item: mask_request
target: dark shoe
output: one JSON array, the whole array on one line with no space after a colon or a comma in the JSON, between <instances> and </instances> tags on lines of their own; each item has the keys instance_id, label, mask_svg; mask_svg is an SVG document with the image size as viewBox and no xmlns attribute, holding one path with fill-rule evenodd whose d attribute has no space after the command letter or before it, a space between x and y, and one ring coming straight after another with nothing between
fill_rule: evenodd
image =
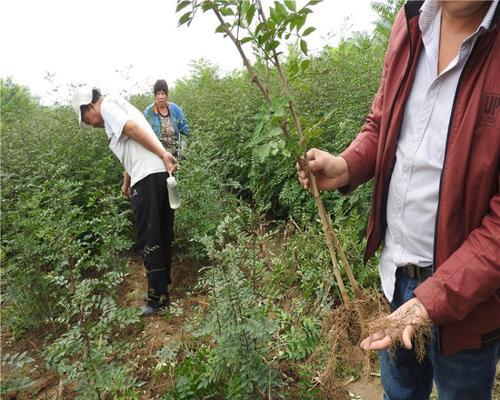
<instances>
[{"instance_id":1,"label":"dark shoe","mask_svg":"<svg viewBox=\"0 0 500 400\"><path fill-rule=\"evenodd\" d=\"M167 304L163 304L157 307L148 304L141 306L140 309L143 317L146 317L156 315L163 315L167 312L168 306Z\"/></svg>"}]
</instances>

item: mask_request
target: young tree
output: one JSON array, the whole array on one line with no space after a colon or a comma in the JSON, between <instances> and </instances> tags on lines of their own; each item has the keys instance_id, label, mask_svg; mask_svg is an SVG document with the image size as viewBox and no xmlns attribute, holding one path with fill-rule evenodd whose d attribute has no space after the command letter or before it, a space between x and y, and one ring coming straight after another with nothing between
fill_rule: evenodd
<instances>
[{"instance_id":1,"label":"young tree","mask_svg":"<svg viewBox=\"0 0 500 400\"><path fill-rule=\"evenodd\" d=\"M307 16L312 13L312 7L323 0L309 0L303 7L298 7L295 0L274 1L273 5L269 7L269 15L266 14L261 0L178 0L176 12L183 12L179 20L179 25L190 25L198 11L213 12L219 23L216 32L222 33L232 41L241 57L253 83L257 85L265 100L267 107L254 133L259 139L258 153L261 160L265 160L269 154L276 154L279 150L285 155L290 155L309 172L308 164L305 156L310 139L317 135L321 125L330 117L327 115L315 125L304 129L300 120L289 82L299 74L304 72L310 63L309 59L291 62L286 71L280 59L285 42L291 38L296 38L299 44L300 50L304 56L308 55L307 37L316 29L311 26L306 26ZM339 270L337 258L338 254L356 297L361 300L363 294L352 272L350 265L333 229L329 215L324 206L313 174L309 174L312 194L315 200L321 220L333 266L333 271L344 303L349 304L350 300ZM281 84L281 93L277 96L272 96L265 80L252 65L244 47L246 43L250 43L254 51L276 70ZM283 137L276 136L281 131ZM264 127L272 128L266 131Z\"/></svg>"}]
</instances>

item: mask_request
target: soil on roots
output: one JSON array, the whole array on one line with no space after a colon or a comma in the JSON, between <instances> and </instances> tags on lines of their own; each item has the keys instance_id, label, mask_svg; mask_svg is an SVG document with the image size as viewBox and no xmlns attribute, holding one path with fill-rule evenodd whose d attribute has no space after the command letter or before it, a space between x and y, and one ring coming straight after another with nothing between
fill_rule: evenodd
<instances>
[{"instance_id":1,"label":"soil on roots","mask_svg":"<svg viewBox=\"0 0 500 400\"><path fill-rule=\"evenodd\" d=\"M412 338L412 347L418 361L421 362L425 358L426 352L426 345L430 342L432 334L432 326L430 322L414 321L414 315L413 308L411 308L400 314L398 320L391 319L384 315L368 323L368 332L367 336L373 335L379 332L392 332L393 341L389 351L394 353L397 348L404 346L402 338L406 326L411 325L413 326L414 330ZM401 323L401 321L409 321L406 323ZM416 304L412 307L418 307Z\"/></svg>"},{"instance_id":2,"label":"soil on roots","mask_svg":"<svg viewBox=\"0 0 500 400\"><path fill-rule=\"evenodd\" d=\"M319 378L321 383L321 399L347 399L344 387L346 375L362 372L362 375L367 376L372 371L373 365L369 352L362 350L359 345L360 341L367 336L369 331L368 322L378 318L387 313L387 305L378 293L364 292L364 299L357 299L348 304L344 304L333 310L323 323L323 332L327 336L330 350L324 369Z\"/></svg>"},{"instance_id":3,"label":"soil on roots","mask_svg":"<svg viewBox=\"0 0 500 400\"><path fill-rule=\"evenodd\" d=\"M344 304L333 310L323 325L323 332L327 335L330 351L323 371L319 378L321 385L321 395L323 399L339 399L350 398L342 394L342 389L346 386L345 379L348 374L361 375L363 379L367 379L374 370L376 358L371 357L372 353L362 349L359 345L363 339L380 332L390 332L393 339L389 352L403 345L402 335L407 324L400 321L409 321L414 328L412 343L417 359L422 360L425 356L426 345L431 339L431 324L411 321L413 313L410 308L396 320L388 317L390 315L388 303L380 294L365 291L363 299L357 299L348 304Z\"/></svg>"}]
</instances>

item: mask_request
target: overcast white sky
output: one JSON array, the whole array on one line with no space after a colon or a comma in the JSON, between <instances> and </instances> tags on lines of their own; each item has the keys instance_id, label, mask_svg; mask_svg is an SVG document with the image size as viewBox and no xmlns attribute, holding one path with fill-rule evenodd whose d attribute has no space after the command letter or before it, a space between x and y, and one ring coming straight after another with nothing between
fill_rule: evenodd
<instances>
[{"instance_id":1,"label":"overcast white sky","mask_svg":"<svg viewBox=\"0 0 500 400\"><path fill-rule=\"evenodd\" d=\"M176 0L87 0L81 1L55 0L11 0L2 2L0 7L2 18L0 26L1 53L0 78L12 77L14 81L26 86L47 105L56 101L67 102L69 96L68 92L70 84L87 83L100 87L104 93L135 93L150 89L156 79L165 78L172 86L176 80L190 75L190 61L202 58L220 66L224 73L243 66L238 54L230 40L214 32L218 22L213 14L198 14L191 26L177 27ZM336 45L339 38L349 36L353 30L371 32L376 16L369 5L372 0L325 0L313 8L314 12L308 19L309 24L316 27L317 31L310 35L308 42L314 52L327 45ZM304 4L305 0L297 0L298 5Z\"/></svg>"}]
</instances>

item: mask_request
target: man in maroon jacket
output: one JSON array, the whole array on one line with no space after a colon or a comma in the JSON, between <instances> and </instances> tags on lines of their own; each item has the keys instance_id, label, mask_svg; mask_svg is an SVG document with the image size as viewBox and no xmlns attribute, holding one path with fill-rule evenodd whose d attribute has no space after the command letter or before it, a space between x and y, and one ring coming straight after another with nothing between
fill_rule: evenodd
<instances>
[{"instance_id":1,"label":"man in maroon jacket","mask_svg":"<svg viewBox=\"0 0 500 400\"><path fill-rule=\"evenodd\" d=\"M381 84L365 124L351 145L338 157L314 148L307 153L310 171L315 175L320 191L336 188L345 194L374 177L374 189L367 233L366 261L384 241L379 267L383 290L394 312L389 316L404 325L403 346L392 358L386 350L393 341L394 332L381 332L363 340L360 345L366 350L379 350L385 399L428 400L435 379L440 399L490 399L500 350L500 14L499 1L451 1L427 0L408 2L396 18L385 58ZM429 320L434 324L434 334L423 363L418 363L412 350L413 322ZM297 165L299 180L306 189L309 185L307 174Z\"/></svg>"}]
</instances>

